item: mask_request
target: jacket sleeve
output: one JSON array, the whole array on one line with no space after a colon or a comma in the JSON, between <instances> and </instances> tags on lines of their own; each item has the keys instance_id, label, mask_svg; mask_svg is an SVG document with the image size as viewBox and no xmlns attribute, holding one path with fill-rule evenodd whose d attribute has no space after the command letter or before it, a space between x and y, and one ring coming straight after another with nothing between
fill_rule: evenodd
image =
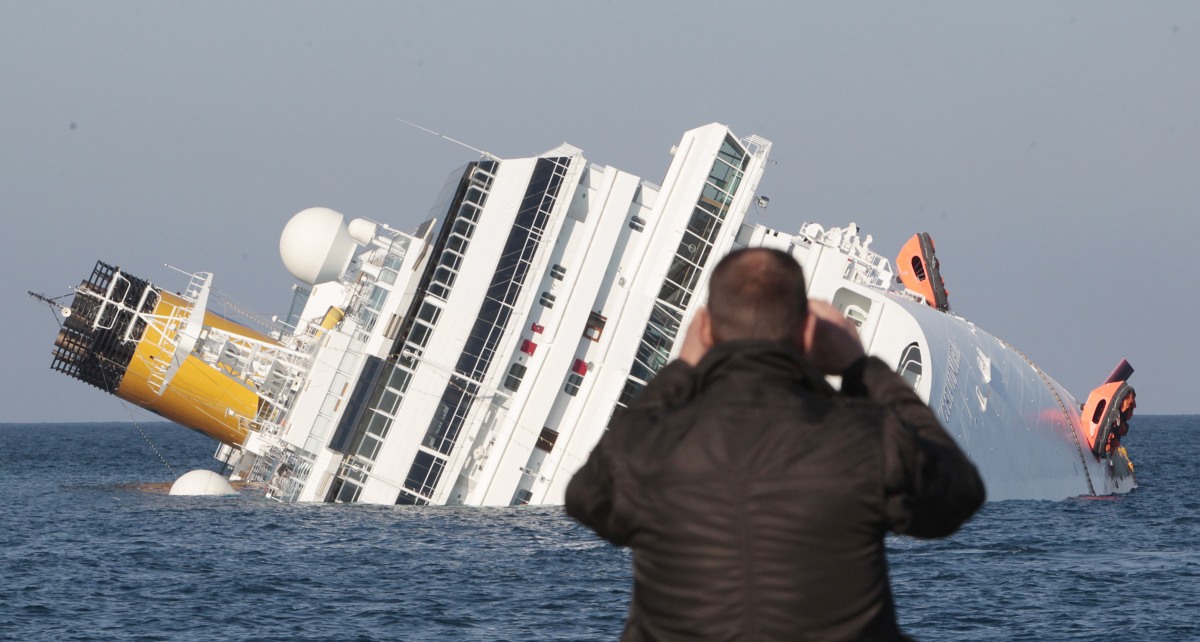
<instances>
[{"instance_id":1,"label":"jacket sleeve","mask_svg":"<svg viewBox=\"0 0 1200 642\"><path fill-rule=\"evenodd\" d=\"M977 470L939 422L931 408L923 402L906 381L879 359L871 357L856 362L843 376L843 392L851 396L864 396L884 406L884 464L885 510L889 525L895 532L920 537L940 537L952 534L985 502L985 489Z\"/></svg>"},{"instance_id":2,"label":"jacket sleeve","mask_svg":"<svg viewBox=\"0 0 1200 642\"><path fill-rule=\"evenodd\" d=\"M629 442L625 435L653 425L664 412L690 399L694 392L694 369L685 362L675 361L664 366L627 408L614 414L607 430L593 449L584 465L574 474L566 489L565 508L569 515L612 543L622 547L628 542L634 523L618 496L620 481L624 476L625 449Z\"/></svg>"}]
</instances>

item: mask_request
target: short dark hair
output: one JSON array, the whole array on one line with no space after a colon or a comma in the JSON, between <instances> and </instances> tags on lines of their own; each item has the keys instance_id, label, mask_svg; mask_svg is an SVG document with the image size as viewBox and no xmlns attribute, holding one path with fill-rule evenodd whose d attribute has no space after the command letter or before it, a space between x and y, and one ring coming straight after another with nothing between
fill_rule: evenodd
<instances>
[{"instance_id":1,"label":"short dark hair","mask_svg":"<svg viewBox=\"0 0 1200 642\"><path fill-rule=\"evenodd\" d=\"M739 249L725 256L714 269L709 284L708 308L711 318L713 339L717 342L741 339L756 339L780 341L791 340L803 325L808 313L807 297L802 267L790 254L779 250L759 247Z\"/></svg>"}]
</instances>

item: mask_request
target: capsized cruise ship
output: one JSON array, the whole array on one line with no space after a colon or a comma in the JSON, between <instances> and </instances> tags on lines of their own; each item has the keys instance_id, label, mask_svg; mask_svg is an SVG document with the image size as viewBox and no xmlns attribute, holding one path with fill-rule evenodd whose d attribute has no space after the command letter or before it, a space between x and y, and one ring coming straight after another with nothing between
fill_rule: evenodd
<instances>
[{"instance_id":1,"label":"capsized cruise ship","mask_svg":"<svg viewBox=\"0 0 1200 642\"><path fill-rule=\"evenodd\" d=\"M320 207L302 211L288 222L279 241L283 263L299 282L287 320L265 325L216 314L214 276L200 272L164 288L101 261L76 289L51 354L53 368L217 440L216 456L231 479L283 501L496 505L561 503L566 485L599 438L614 410L627 404L678 350L684 329L706 297L707 276L721 256L740 246L769 246L792 253L804 267L812 296L829 300L858 326L867 351L894 365L934 410L983 473L991 499L1050 499L1126 492L1137 486L1132 465L1121 442L1136 403L1124 361L1082 404L1015 348L951 312L931 237L919 233L900 250L895 263L875 252L854 223L836 229L809 222L792 234L745 221L748 208L767 205L756 193L772 144L759 136L738 137L722 124L688 130L670 152L670 164L660 184L585 159L580 150L565 144L533 158L501 159L487 154L450 174L425 223L410 233Z\"/></svg>"}]
</instances>

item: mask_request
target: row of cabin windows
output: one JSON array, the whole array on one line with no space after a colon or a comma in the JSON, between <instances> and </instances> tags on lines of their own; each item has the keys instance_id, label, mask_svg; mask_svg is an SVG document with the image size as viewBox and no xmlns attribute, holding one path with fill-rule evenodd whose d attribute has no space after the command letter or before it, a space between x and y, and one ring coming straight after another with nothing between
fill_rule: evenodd
<instances>
[{"instance_id":1,"label":"row of cabin windows","mask_svg":"<svg viewBox=\"0 0 1200 642\"><path fill-rule=\"evenodd\" d=\"M561 281L565 278L566 272L566 268L560 264L554 264L550 270L550 276L555 280ZM539 303L549 309L553 308L553 305L556 300L555 296L547 291L543 291L540 296Z\"/></svg>"},{"instance_id":2,"label":"row of cabin windows","mask_svg":"<svg viewBox=\"0 0 1200 642\"><path fill-rule=\"evenodd\" d=\"M734 141L727 137L710 171L705 189L695 207L689 223L689 229L682 239L658 294L654 311L646 327L626 385L617 403L619 407L626 407L633 397L666 361L678 333L678 324L684 310L690 306L692 295L702 272L710 257L711 241L716 238L732 200L732 196L738 189L748 157ZM644 229L645 220L635 216L629 226L637 231Z\"/></svg>"},{"instance_id":3,"label":"row of cabin windows","mask_svg":"<svg viewBox=\"0 0 1200 642\"><path fill-rule=\"evenodd\" d=\"M373 461L387 436L397 411L406 393L416 366L416 357L422 354L442 313L442 308L426 300L417 311L417 322L411 327L399 362L394 365L371 408L363 437L355 453L357 457L368 462ZM444 300L453 286L461 263L488 195L487 188L491 185L496 163L481 163L472 173L470 186L448 237L432 281L428 287L428 293ZM365 480L348 473L357 480L358 484L345 477L340 480L344 483L336 501L356 501ZM388 262L394 256L389 253L384 266L398 268L403 256L402 252L393 266ZM403 501L403 495L397 503L414 503Z\"/></svg>"},{"instance_id":4,"label":"row of cabin windows","mask_svg":"<svg viewBox=\"0 0 1200 642\"><path fill-rule=\"evenodd\" d=\"M444 465L444 459L453 449L460 431L478 393L478 387L465 377L477 378L487 371L498 341L511 315L511 308L519 293L565 176L569 158L539 158L488 289L484 304L475 320L467 343L460 354L455 370L463 376L455 375L450 378L437 411L431 420L422 445L439 453L436 457L429 452L419 451L404 483L407 494L402 492L397 503L405 501L409 494L425 497L431 496L438 484ZM462 223L468 239L473 231L464 220L457 220L453 231ZM435 293L432 283L428 292Z\"/></svg>"},{"instance_id":5,"label":"row of cabin windows","mask_svg":"<svg viewBox=\"0 0 1200 642\"><path fill-rule=\"evenodd\" d=\"M382 441L387 437L395 414L406 392L412 376L412 372L399 364L393 368L386 384L380 388L377 400L371 406L371 411L366 417L367 424L364 435L355 452L356 456L368 462L374 462L382 445ZM442 309L428 301L424 301L417 312L418 321L414 323L409 332L405 347L409 360L406 367L410 368L415 365L411 360L411 356L422 354L441 315Z\"/></svg>"},{"instance_id":6,"label":"row of cabin windows","mask_svg":"<svg viewBox=\"0 0 1200 642\"><path fill-rule=\"evenodd\" d=\"M606 324L606 317L593 311L590 316L584 331L583 335L593 341L598 342ZM526 365L515 363L511 366L503 385L511 391L518 391L527 369ZM569 377L568 382L564 390L573 397L577 391L582 378L573 385ZM523 350L532 355L532 349ZM526 340L526 344L532 343Z\"/></svg>"},{"instance_id":7,"label":"row of cabin windows","mask_svg":"<svg viewBox=\"0 0 1200 642\"><path fill-rule=\"evenodd\" d=\"M428 288L430 294L445 300L454 286L464 255L475 230L483 202L488 194L473 185L468 191L468 200L461 205L438 263L438 267Z\"/></svg>"}]
</instances>

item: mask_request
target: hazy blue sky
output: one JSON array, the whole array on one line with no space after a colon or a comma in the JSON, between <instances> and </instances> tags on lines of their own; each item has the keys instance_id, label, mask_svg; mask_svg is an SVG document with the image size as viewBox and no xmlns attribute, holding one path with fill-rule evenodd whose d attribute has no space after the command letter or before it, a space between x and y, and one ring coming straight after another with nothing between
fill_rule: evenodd
<instances>
[{"instance_id":1,"label":"hazy blue sky","mask_svg":"<svg viewBox=\"0 0 1200 642\"><path fill-rule=\"evenodd\" d=\"M268 315L285 313L292 281L278 259L278 234L292 213L319 204L407 229L424 219L448 171L477 155L398 122L409 119L501 156L532 156L567 140L590 159L660 181L681 132L715 120L774 141L774 159L760 187L772 204L754 219L788 232L811 220L829 227L856 221L889 257L916 230L934 235L954 310L1015 345L1081 399L1124 356L1138 369L1133 379L1143 413L1200 412L1197 388L1200 220L1200 2L817 3L643 2L369 3L249 2L7 2L0 3L0 204L3 208L0 344L0 421L126 420L123 402L48 369L57 320L25 290L65 294L101 259L176 290L185 282L163 264L215 273L215 286L229 297Z\"/></svg>"}]
</instances>

